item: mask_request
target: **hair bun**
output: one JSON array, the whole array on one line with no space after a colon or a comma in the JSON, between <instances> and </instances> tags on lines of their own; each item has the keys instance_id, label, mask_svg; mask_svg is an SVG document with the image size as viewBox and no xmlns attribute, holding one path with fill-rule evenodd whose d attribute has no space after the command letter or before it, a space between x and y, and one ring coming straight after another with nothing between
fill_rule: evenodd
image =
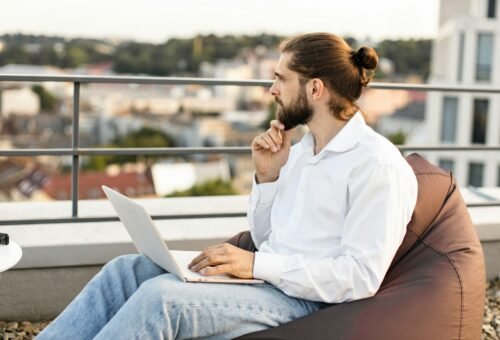
<instances>
[{"instance_id":1,"label":"hair bun","mask_svg":"<svg viewBox=\"0 0 500 340\"><path fill-rule=\"evenodd\" d=\"M352 56L353 54L353 59L356 65L364 68L368 70L373 70L377 67L379 59L377 54L375 50L373 48L369 47L362 47L356 52L353 51Z\"/></svg>"}]
</instances>

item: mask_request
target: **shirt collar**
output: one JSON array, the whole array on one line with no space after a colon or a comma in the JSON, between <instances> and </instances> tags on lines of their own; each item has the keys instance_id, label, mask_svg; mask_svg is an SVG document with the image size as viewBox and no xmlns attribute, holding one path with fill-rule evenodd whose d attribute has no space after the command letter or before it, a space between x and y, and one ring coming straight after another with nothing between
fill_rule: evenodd
<instances>
[{"instance_id":1,"label":"shirt collar","mask_svg":"<svg viewBox=\"0 0 500 340\"><path fill-rule=\"evenodd\" d=\"M344 126L328 143L323 149L334 152L344 152L353 148L361 138L365 130L366 123L361 112L357 111ZM314 138L311 132L309 132L301 139L301 145L303 149L308 149L312 150L314 147Z\"/></svg>"}]
</instances>

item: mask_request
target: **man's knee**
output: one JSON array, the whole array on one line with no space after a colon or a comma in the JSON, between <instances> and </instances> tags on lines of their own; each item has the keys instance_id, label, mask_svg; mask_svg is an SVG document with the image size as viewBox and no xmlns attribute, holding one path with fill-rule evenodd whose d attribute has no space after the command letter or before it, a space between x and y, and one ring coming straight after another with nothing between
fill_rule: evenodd
<instances>
[{"instance_id":1,"label":"man's knee","mask_svg":"<svg viewBox=\"0 0 500 340\"><path fill-rule=\"evenodd\" d=\"M103 268L104 272L110 271L111 272L119 272L131 269L140 264L145 262L150 261L146 256L139 254L128 254L126 255L122 255L115 258L108 262Z\"/></svg>"},{"instance_id":2,"label":"man's knee","mask_svg":"<svg viewBox=\"0 0 500 340\"><path fill-rule=\"evenodd\" d=\"M190 285L179 280L175 275L166 273L166 274L152 278L144 282L139 288L136 294L140 296L142 301L151 303L153 302L158 303L161 305L174 307L181 303L187 302L192 294L189 292L191 289Z\"/></svg>"}]
</instances>

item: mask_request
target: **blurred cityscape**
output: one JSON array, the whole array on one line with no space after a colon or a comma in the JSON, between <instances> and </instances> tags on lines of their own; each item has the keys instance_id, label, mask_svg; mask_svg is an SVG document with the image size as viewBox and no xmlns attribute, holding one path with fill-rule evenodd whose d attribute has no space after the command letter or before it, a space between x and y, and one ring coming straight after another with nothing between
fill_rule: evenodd
<instances>
[{"instance_id":1,"label":"blurred cityscape","mask_svg":"<svg viewBox=\"0 0 500 340\"><path fill-rule=\"evenodd\" d=\"M85 84L80 91L80 147L170 147L249 146L254 136L265 129L274 115L275 105L267 88L230 86ZM189 39L171 39L163 44L142 43L131 41L80 39L15 34L0 36L0 74L122 76L182 76L225 79L272 79L279 54L277 46L284 37L264 34L253 36L229 36L199 35ZM494 85L500 83L500 67L493 68L494 55L499 53L500 23L494 1L442 0L438 37L434 40L384 40L376 43L344 37L355 50L364 45L374 46L381 57L379 67L374 80L378 82L425 83L444 85ZM106 184L131 197L151 197L232 194L247 194L251 187L253 168L250 155L190 155L179 157L93 156L80 159L79 199L104 198L100 185ZM366 89L359 103L369 124L395 144L417 144L499 145L499 95L483 95ZM69 83L25 83L2 81L0 85L0 149L51 148L71 148L73 100L73 85ZM71 198L71 158L54 156L0 158L0 201L51 200L67 200ZM440 166L456 173L461 186L500 186L500 158L474 154L441 152L425 155ZM299 141L306 128L297 130L293 140Z\"/></svg>"}]
</instances>

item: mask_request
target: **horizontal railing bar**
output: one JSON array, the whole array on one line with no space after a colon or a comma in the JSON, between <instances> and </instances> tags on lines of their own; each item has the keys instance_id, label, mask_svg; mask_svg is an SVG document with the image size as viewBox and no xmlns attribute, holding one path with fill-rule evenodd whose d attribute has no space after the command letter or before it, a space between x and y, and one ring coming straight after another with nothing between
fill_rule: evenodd
<instances>
[{"instance_id":1,"label":"horizontal railing bar","mask_svg":"<svg viewBox=\"0 0 500 340\"><path fill-rule=\"evenodd\" d=\"M129 76L94 76L56 75L52 76L44 75L14 75L0 74L0 81L14 81L19 82L23 81L36 82L78 82L83 84L90 83L123 84L137 84L160 85L192 85L221 86L271 86L272 80L245 80L225 79L207 78L185 77L151 77Z\"/></svg>"},{"instance_id":2,"label":"horizontal railing bar","mask_svg":"<svg viewBox=\"0 0 500 340\"><path fill-rule=\"evenodd\" d=\"M48 155L69 156L76 155L85 156L108 155L175 155L198 154L246 154L251 152L250 147L207 147L193 148L189 147L185 148L162 148L158 147L156 148L99 148L59 149L24 149L0 150L0 156L7 156L11 157L16 156L37 156Z\"/></svg>"},{"instance_id":3,"label":"horizontal railing bar","mask_svg":"<svg viewBox=\"0 0 500 340\"><path fill-rule=\"evenodd\" d=\"M102 217L80 217L58 218L36 219L32 219L0 220L0 226L11 225L19 225L42 224L51 224L74 223L106 222L112 222L119 221L119 218L114 216L104 216ZM225 218L246 217L246 213L240 212L242 213L224 213L202 214L188 214L166 215L153 215L151 216L153 220L165 220L186 219L209 218Z\"/></svg>"},{"instance_id":4,"label":"horizontal railing bar","mask_svg":"<svg viewBox=\"0 0 500 340\"><path fill-rule=\"evenodd\" d=\"M485 93L500 94L500 88L497 88L485 86L475 86L449 85L418 84L389 83L374 82L368 85L369 88L385 90L397 90L431 92L460 92L481 93Z\"/></svg>"},{"instance_id":5,"label":"horizontal railing bar","mask_svg":"<svg viewBox=\"0 0 500 340\"><path fill-rule=\"evenodd\" d=\"M60 156L71 156L75 155L84 156L111 155L177 155L200 154L247 154L251 152L251 147L193 147L163 148L158 147L154 148L86 148L72 149L68 148L62 149L22 149L0 150L0 156L8 157L29 156L45 156L49 155ZM500 151L500 146L441 146L397 145L396 147L401 151L407 152L408 151Z\"/></svg>"},{"instance_id":6,"label":"horizontal railing bar","mask_svg":"<svg viewBox=\"0 0 500 340\"><path fill-rule=\"evenodd\" d=\"M395 145L401 151L500 151L500 146L482 146L478 145L464 146L437 146L427 145L429 146L424 145L418 146L420 145Z\"/></svg>"},{"instance_id":7,"label":"horizontal railing bar","mask_svg":"<svg viewBox=\"0 0 500 340\"><path fill-rule=\"evenodd\" d=\"M251 147L180 147L178 148L106 148L83 148L79 149L79 154L82 155L92 156L101 155L176 155L199 154L212 154L216 153L225 154L246 154L251 152Z\"/></svg>"},{"instance_id":8,"label":"horizontal railing bar","mask_svg":"<svg viewBox=\"0 0 500 340\"><path fill-rule=\"evenodd\" d=\"M0 156L8 157L31 156L64 156L68 155L70 156L75 154L75 150L68 148L69 149L54 148L52 149L18 149L4 150L0 150Z\"/></svg>"},{"instance_id":9,"label":"horizontal railing bar","mask_svg":"<svg viewBox=\"0 0 500 340\"><path fill-rule=\"evenodd\" d=\"M467 206L468 208L483 207L496 207L500 206L500 202L498 201L494 201L496 202L478 203L468 203Z\"/></svg>"},{"instance_id":10,"label":"horizontal railing bar","mask_svg":"<svg viewBox=\"0 0 500 340\"><path fill-rule=\"evenodd\" d=\"M84 84L89 83L138 84L163 85L196 85L219 86L263 86L267 87L272 85L273 80L261 80L253 79L247 80L227 79L207 78L185 77L150 77L128 76L95 76L73 75L32 75L10 74L0 74L0 81L10 81L21 82L25 81L34 82L76 82ZM415 84L374 82L368 85L369 88L385 90L400 90L454 92L489 93L500 93L500 88L495 88L487 86L440 85L430 84Z\"/></svg>"}]
</instances>

